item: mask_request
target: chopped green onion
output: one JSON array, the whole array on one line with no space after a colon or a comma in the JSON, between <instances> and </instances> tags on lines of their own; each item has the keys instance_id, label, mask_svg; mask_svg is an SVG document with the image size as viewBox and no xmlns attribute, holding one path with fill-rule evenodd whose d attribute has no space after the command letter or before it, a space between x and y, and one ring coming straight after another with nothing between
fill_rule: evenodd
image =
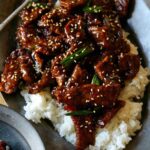
<instances>
[{"instance_id":1,"label":"chopped green onion","mask_svg":"<svg viewBox=\"0 0 150 150\"><path fill-rule=\"evenodd\" d=\"M65 67L69 67L72 63L77 61L83 58L92 52L94 51L89 47L88 46L86 47L78 49L75 53L74 53L65 58L61 61L61 64Z\"/></svg>"},{"instance_id":2,"label":"chopped green onion","mask_svg":"<svg viewBox=\"0 0 150 150\"><path fill-rule=\"evenodd\" d=\"M68 116L85 116L91 114L93 114L93 112L89 110L81 110L79 111L75 111L67 113L65 114Z\"/></svg>"},{"instance_id":3,"label":"chopped green onion","mask_svg":"<svg viewBox=\"0 0 150 150\"><path fill-rule=\"evenodd\" d=\"M96 74L95 73L92 79L92 83L91 81L92 84L101 85L102 83L102 82Z\"/></svg>"},{"instance_id":4,"label":"chopped green onion","mask_svg":"<svg viewBox=\"0 0 150 150\"><path fill-rule=\"evenodd\" d=\"M93 5L95 6L88 7L84 7L83 10L84 12L91 13L100 13L102 11L102 7L100 6Z\"/></svg>"},{"instance_id":5,"label":"chopped green onion","mask_svg":"<svg viewBox=\"0 0 150 150\"><path fill-rule=\"evenodd\" d=\"M65 115L70 116L86 116L92 114L99 114L103 112L103 108L101 107L97 107L93 110L83 110L73 111L65 114Z\"/></svg>"}]
</instances>

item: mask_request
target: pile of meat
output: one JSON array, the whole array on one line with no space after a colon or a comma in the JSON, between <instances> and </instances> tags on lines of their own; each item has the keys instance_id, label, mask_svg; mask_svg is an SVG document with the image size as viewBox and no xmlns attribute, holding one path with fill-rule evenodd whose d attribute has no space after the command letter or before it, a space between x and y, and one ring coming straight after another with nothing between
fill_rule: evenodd
<instances>
[{"instance_id":1,"label":"pile of meat","mask_svg":"<svg viewBox=\"0 0 150 150\"><path fill-rule=\"evenodd\" d=\"M7 59L1 76L0 91L10 94L14 92L20 87L24 86L28 89L29 93L36 93L49 86L52 95L58 102L64 104L64 108L70 112L66 115L71 115L75 125L77 139L76 148L79 150L83 150L90 145L94 144L96 128L105 126L117 112L121 108L125 105L124 100L117 100L121 90L124 86L125 81L133 79L139 70L140 63L140 59L138 55L130 54L130 48L123 36L123 32L120 20L126 16L128 8L128 0L60 0L60 7L56 6L51 0L39 0L39 2L31 2L20 14L21 22L17 31L17 41L18 45L17 49L13 51Z\"/></svg>"}]
</instances>

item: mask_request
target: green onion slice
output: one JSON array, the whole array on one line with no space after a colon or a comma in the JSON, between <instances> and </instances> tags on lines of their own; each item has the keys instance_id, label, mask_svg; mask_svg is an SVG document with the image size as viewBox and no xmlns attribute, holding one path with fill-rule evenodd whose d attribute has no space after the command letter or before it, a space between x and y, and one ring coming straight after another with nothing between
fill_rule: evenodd
<instances>
[{"instance_id":1,"label":"green onion slice","mask_svg":"<svg viewBox=\"0 0 150 150\"><path fill-rule=\"evenodd\" d=\"M93 112L89 110L78 110L80 111L75 111L67 113L65 114L68 116L84 116L88 115L93 114Z\"/></svg>"},{"instance_id":2,"label":"green onion slice","mask_svg":"<svg viewBox=\"0 0 150 150\"><path fill-rule=\"evenodd\" d=\"M92 52L94 51L89 47L88 46L86 47L78 49L75 53L74 53L65 58L61 61L61 63L64 67L68 67L73 63L83 58Z\"/></svg>"},{"instance_id":3,"label":"green onion slice","mask_svg":"<svg viewBox=\"0 0 150 150\"><path fill-rule=\"evenodd\" d=\"M102 7L100 6L93 5L95 6L87 7L87 6L83 8L83 11L89 13L100 13L102 11Z\"/></svg>"},{"instance_id":4,"label":"green onion slice","mask_svg":"<svg viewBox=\"0 0 150 150\"><path fill-rule=\"evenodd\" d=\"M94 76L93 76L91 84L101 85L102 83L102 82L97 75L98 74L94 74Z\"/></svg>"},{"instance_id":5,"label":"green onion slice","mask_svg":"<svg viewBox=\"0 0 150 150\"><path fill-rule=\"evenodd\" d=\"M99 114L103 113L103 108L99 106L100 107L97 107L93 110L83 110L73 111L65 114L65 115L70 116L85 116L93 114Z\"/></svg>"}]
</instances>

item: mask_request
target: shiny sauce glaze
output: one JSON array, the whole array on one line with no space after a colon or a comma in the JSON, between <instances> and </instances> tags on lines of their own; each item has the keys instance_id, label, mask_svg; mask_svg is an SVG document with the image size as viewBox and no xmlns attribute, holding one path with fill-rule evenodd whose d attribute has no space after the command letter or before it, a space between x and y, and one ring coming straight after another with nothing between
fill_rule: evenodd
<instances>
[{"instance_id":1,"label":"shiny sauce glaze","mask_svg":"<svg viewBox=\"0 0 150 150\"><path fill-rule=\"evenodd\" d=\"M35 2L30 2L27 7L23 9L20 15L21 22L17 29L16 38L18 46L7 58L5 64L1 77L0 84L0 91L10 94L17 91L20 87L25 86L28 91L33 94L39 92L45 88L49 87L52 95L58 103L62 103L64 105L64 109L69 112L65 115L70 115L74 122L77 140L76 145L76 150L83 150L89 146L94 144L95 140L96 129L105 127L105 126L125 104L124 100L119 100L118 98L121 90L124 86L126 81L133 79L139 70L140 64L140 59L138 55L130 54L130 47L126 40L124 39L122 26L120 20L127 15L129 1L127 0L60 0L60 6L56 6L51 0L40 0Z\"/></svg>"}]
</instances>

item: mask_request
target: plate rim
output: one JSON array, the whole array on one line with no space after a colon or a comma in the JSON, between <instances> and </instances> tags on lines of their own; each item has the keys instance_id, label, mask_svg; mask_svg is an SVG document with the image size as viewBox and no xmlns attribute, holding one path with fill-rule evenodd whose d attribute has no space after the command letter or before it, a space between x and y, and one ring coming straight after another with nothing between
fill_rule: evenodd
<instances>
[{"instance_id":1,"label":"plate rim","mask_svg":"<svg viewBox=\"0 0 150 150\"><path fill-rule=\"evenodd\" d=\"M16 112L16 111L9 107L5 106L1 104L0 105L0 120L9 125L19 132L24 138L28 144L31 149L31 150L35 150L35 146L36 148L36 150L45 150L45 148L42 140L38 132L37 131L29 121L22 115ZM38 145L38 146L35 145L39 144ZM34 138L33 136L34 134ZM26 129L28 130L25 130Z\"/></svg>"}]
</instances>

